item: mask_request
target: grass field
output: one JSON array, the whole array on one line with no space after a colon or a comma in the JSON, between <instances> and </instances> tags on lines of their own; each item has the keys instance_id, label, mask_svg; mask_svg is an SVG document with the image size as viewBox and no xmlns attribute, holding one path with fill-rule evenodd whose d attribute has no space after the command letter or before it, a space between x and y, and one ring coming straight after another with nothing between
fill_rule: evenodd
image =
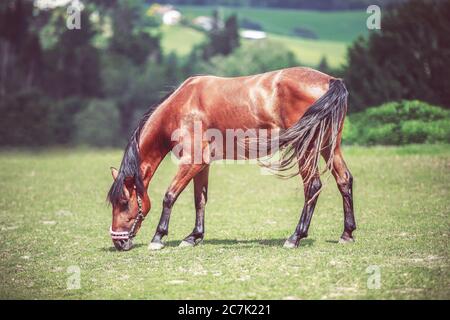
<instances>
[{"instance_id":1,"label":"grass field","mask_svg":"<svg viewBox=\"0 0 450 320\"><path fill-rule=\"evenodd\" d=\"M219 9L223 17L236 12L240 19L249 19L260 24L268 34L268 38L281 43L295 54L301 64L314 67L318 65L324 55L331 67L338 67L345 62L346 48L359 35L363 35L367 33L365 21L368 15L363 11L320 12L303 10L265 9L261 8L241 8L237 9L227 7ZM174 52L181 56L186 56L191 50L193 46L206 40L205 33L183 26L162 26L162 47L166 53ZM192 19L200 15L210 15L215 7L201 6L179 6L180 10L187 18ZM313 31L319 39L306 39L295 36L292 30L297 27L301 27Z\"/></svg>"},{"instance_id":2,"label":"grass field","mask_svg":"<svg viewBox=\"0 0 450 320\"><path fill-rule=\"evenodd\" d=\"M211 171L209 194L206 217L206 237L203 244L194 248L177 248L178 243L191 231L195 219L191 187L184 192L174 207L167 247L157 252L146 250L160 215L162 196L176 168L170 161L166 161L152 181L150 192L153 203L152 212L135 240L136 247L128 252L115 252L108 233L112 213L105 202L105 194L111 183L109 165L119 165L121 154L119 150L0 151L0 221L1 225L0 298L141 298L156 299L171 298L300 299L379 298L384 299L435 298L450 299L449 235L450 225L449 214L450 146L411 146L395 148L377 148L347 147L344 154L355 179L355 205L358 227L355 244L341 245L337 243L342 230L343 219L341 197L331 179L319 199L308 237L297 250L282 248L284 240L294 231L303 201L302 190L297 179L283 180L261 174L258 167L251 165L214 165ZM381 289L368 289L368 266L376 266L381 272ZM67 281L74 275L69 272L73 266L81 271L79 289L67 290Z\"/></svg>"},{"instance_id":3,"label":"grass field","mask_svg":"<svg viewBox=\"0 0 450 320\"><path fill-rule=\"evenodd\" d=\"M345 63L347 47L345 43L333 41L321 41L297 38L273 34L269 34L268 38L281 43L289 50L293 52L299 61L301 65L316 67L324 56L325 56L330 67L338 67Z\"/></svg>"},{"instance_id":4,"label":"grass field","mask_svg":"<svg viewBox=\"0 0 450 320\"><path fill-rule=\"evenodd\" d=\"M342 11L326 12L303 10L264 8L241 7L237 8L223 7L219 7L219 13L225 17L236 12L240 20L247 19L253 22L260 24L265 31L271 33L288 36L294 36L293 30L297 27L307 29L315 33L318 39L350 43L360 35L367 33L366 23L367 15L365 10L353 11ZM203 6L177 6L184 15L189 18L194 18L201 15L211 15L215 7Z\"/></svg>"},{"instance_id":5,"label":"grass field","mask_svg":"<svg viewBox=\"0 0 450 320\"><path fill-rule=\"evenodd\" d=\"M175 52L178 56L185 56L189 54L194 46L205 41L206 37L205 33L199 31L191 28L179 25L172 26L164 25L161 28L161 30L163 35L161 39L161 45L165 53Z\"/></svg>"},{"instance_id":6,"label":"grass field","mask_svg":"<svg viewBox=\"0 0 450 320\"><path fill-rule=\"evenodd\" d=\"M338 67L345 62L346 50L346 44L341 42L310 40L274 34L268 34L268 39L281 43L284 47L293 52L301 64L314 67L318 65L322 57L326 57L330 66L334 67ZM199 31L183 26L163 26L162 31L163 35L161 44L165 53L175 52L178 56L185 56L189 54L194 45L204 42L206 38L205 34ZM250 41L244 39L244 43Z\"/></svg>"}]
</instances>

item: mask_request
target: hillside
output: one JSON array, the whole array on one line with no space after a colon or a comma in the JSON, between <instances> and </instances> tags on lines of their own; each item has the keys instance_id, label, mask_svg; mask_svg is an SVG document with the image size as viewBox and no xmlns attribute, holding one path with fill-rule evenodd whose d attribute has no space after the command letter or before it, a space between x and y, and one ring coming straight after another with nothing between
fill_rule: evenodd
<instances>
[{"instance_id":1,"label":"hillside","mask_svg":"<svg viewBox=\"0 0 450 320\"><path fill-rule=\"evenodd\" d=\"M345 62L346 48L351 42L359 36L367 33L365 26L366 13L362 11L347 11L325 12L302 10L272 9L262 8L241 8L219 7L219 14L225 17L236 12L242 25L258 25L268 34L268 38L280 42L294 53L302 65L316 66L320 61L324 55L331 67L337 67ZM194 45L206 40L206 36L203 32L179 25L177 26L163 26L162 45L166 53L173 51L182 56L186 56ZM178 6L177 8L190 20L201 15L211 15L215 7L211 6ZM299 32L307 34L310 38L301 37L295 34Z\"/></svg>"},{"instance_id":2,"label":"hillside","mask_svg":"<svg viewBox=\"0 0 450 320\"><path fill-rule=\"evenodd\" d=\"M295 28L300 29L300 31L309 32L319 40L326 40L350 43L359 35L367 33L366 24L367 15L365 10L351 11L319 12L320 11L257 8L241 8L219 7L219 13L224 17L234 13L238 15L240 22L246 21L259 24L265 32L289 36L296 36ZM210 15L216 7L208 6L178 6L177 8L187 17L191 19L201 15Z\"/></svg>"}]
</instances>

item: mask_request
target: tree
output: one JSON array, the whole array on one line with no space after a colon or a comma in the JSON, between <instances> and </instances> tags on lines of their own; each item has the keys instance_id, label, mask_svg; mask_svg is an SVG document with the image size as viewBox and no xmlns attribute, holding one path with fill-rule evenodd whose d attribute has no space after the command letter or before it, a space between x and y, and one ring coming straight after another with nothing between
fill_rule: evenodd
<instances>
[{"instance_id":1,"label":"tree","mask_svg":"<svg viewBox=\"0 0 450 320\"><path fill-rule=\"evenodd\" d=\"M425 0L427 1L412 0L391 9L385 13L382 22L382 30L371 34L368 39L360 38L353 44L348 53L348 63L344 77L350 93L350 111L357 111L373 105L377 105L391 100L410 99L416 99L425 101L450 108L450 96L447 91L450 86L450 80L448 76L450 61L450 42L448 38L450 31L450 1Z\"/></svg>"},{"instance_id":2,"label":"tree","mask_svg":"<svg viewBox=\"0 0 450 320\"><path fill-rule=\"evenodd\" d=\"M247 43L233 52L233 53L227 56L223 56L219 55L212 58L208 61L197 64L195 69L196 73L205 74L211 74L221 76L235 76L250 75L299 65L293 53L288 50L278 43L267 40L253 42ZM272 50L275 46L278 50Z\"/></svg>"},{"instance_id":3,"label":"tree","mask_svg":"<svg viewBox=\"0 0 450 320\"><path fill-rule=\"evenodd\" d=\"M75 123L76 127L75 136L75 142L81 144L87 144L100 147L111 146L119 146L122 139L118 135L119 116L118 111L113 101L103 100L92 100L83 111L78 113L75 117Z\"/></svg>"},{"instance_id":4,"label":"tree","mask_svg":"<svg viewBox=\"0 0 450 320\"><path fill-rule=\"evenodd\" d=\"M173 52L172 51L166 58L164 62L166 67L165 77L167 80L168 84L172 85L176 85L181 79L180 69L177 55Z\"/></svg>"},{"instance_id":5,"label":"tree","mask_svg":"<svg viewBox=\"0 0 450 320\"><path fill-rule=\"evenodd\" d=\"M102 87L100 79L100 53L98 49L92 45L92 40L95 35L95 31L89 19L91 12L88 8L84 8L81 13L82 28L70 30L66 28L65 10L53 10L52 14L56 16L54 20L55 28L65 30L58 36L55 45L45 52L46 67L44 87L48 95L58 99L74 96L85 97L99 97L102 93Z\"/></svg>"},{"instance_id":6,"label":"tree","mask_svg":"<svg viewBox=\"0 0 450 320\"><path fill-rule=\"evenodd\" d=\"M160 35L155 32L159 25L156 20L145 15L145 3L141 0L118 0L116 6L111 9L113 35L110 41L109 48L104 60L103 82L106 87L107 97L116 100L120 112L121 132L124 136L128 136L133 125L133 119L136 111L151 104L159 96L158 92L162 87L159 82L164 81L164 77L151 77L160 72L160 68L155 65L162 63L162 56L160 44ZM149 71L150 64L154 70Z\"/></svg>"},{"instance_id":7,"label":"tree","mask_svg":"<svg viewBox=\"0 0 450 320\"><path fill-rule=\"evenodd\" d=\"M112 27L113 31L113 36L110 42L109 48L111 53L122 55L132 60L135 65L142 65L152 56L159 60L161 59L160 36L152 33L153 29L159 24L153 19L145 15L144 4L143 0L118 0L117 6L112 10L111 14L113 23Z\"/></svg>"},{"instance_id":8,"label":"tree","mask_svg":"<svg viewBox=\"0 0 450 320\"><path fill-rule=\"evenodd\" d=\"M42 52L38 36L33 27L34 19L32 14L33 10L33 2L24 0L7 0L0 5L0 98L4 97L7 93L15 92L19 90L34 90L40 79L41 70L43 69L42 58Z\"/></svg>"},{"instance_id":9,"label":"tree","mask_svg":"<svg viewBox=\"0 0 450 320\"><path fill-rule=\"evenodd\" d=\"M217 10L215 10L213 14L213 28L208 32L209 39L207 44L203 48L203 59L207 60L216 55L228 55L232 53L240 44L238 21L236 15L232 15L227 18L224 24L221 21Z\"/></svg>"},{"instance_id":10,"label":"tree","mask_svg":"<svg viewBox=\"0 0 450 320\"><path fill-rule=\"evenodd\" d=\"M326 56L322 56L322 57L317 67L318 70L322 72L327 74L331 74L331 70L328 63Z\"/></svg>"}]
</instances>

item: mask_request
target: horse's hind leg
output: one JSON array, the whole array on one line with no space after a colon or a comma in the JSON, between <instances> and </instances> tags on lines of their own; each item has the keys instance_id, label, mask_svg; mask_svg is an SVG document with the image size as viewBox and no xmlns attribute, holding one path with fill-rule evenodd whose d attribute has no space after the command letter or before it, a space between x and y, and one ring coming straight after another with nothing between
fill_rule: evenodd
<instances>
[{"instance_id":1,"label":"horse's hind leg","mask_svg":"<svg viewBox=\"0 0 450 320\"><path fill-rule=\"evenodd\" d=\"M149 249L154 250L162 249L164 245L161 239L168 234L168 228L171 211L174 204L178 197L192 179L194 177L208 165L204 164L182 164L179 168L177 173L174 178L166 193L164 197L163 204L163 208L159 223L155 234L149 246Z\"/></svg>"},{"instance_id":2,"label":"horse's hind leg","mask_svg":"<svg viewBox=\"0 0 450 320\"><path fill-rule=\"evenodd\" d=\"M295 231L291 237L285 241L284 247L289 248L293 248L298 247L299 243L301 239L307 237L308 233L309 226L312 218L320 190L322 186L319 176L318 169L312 178L308 180L307 174L302 172L301 173L304 183L304 189L305 203L301 215L300 219Z\"/></svg>"},{"instance_id":3,"label":"horse's hind leg","mask_svg":"<svg viewBox=\"0 0 450 320\"><path fill-rule=\"evenodd\" d=\"M205 208L207 200L208 179L209 171L209 165L206 167L194 177L194 195L196 214L195 226L191 234L186 237L180 244L181 247L188 246L193 246L197 244L203 240L204 234L204 222Z\"/></svg>"},{"instance_id":4,"label":"horse's hind leg","mask_svg":"<svg viewBox=\"0 0 450 320\"><path fill-rule=\"evenodd\" d=\"M334 153L333 162L333 168L332 173L335 178L339 190L341 194L343 199L344 221L344 230L339 242L342 243L352 242L354 241L352 233L356 228L356 224L354 215L353 202L353 178L343 158L339 144L335 149ZM326 152L322 154L327 162L330 154Z\"/></svg>"}]
</instances>

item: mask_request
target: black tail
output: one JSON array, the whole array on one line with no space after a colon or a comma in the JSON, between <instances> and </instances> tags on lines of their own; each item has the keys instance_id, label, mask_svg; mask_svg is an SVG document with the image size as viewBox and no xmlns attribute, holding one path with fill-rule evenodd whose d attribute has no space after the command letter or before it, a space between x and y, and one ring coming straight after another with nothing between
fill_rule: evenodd
<instances>
[{"instance_id":1,"label":"black tail","mask_svg":"<svg viewBox=\"0 0 450 320\"><path fill-rule=\"evenodd\" d=\"M280 133L279 138L279 148L282 153L280 163L275 167L281 176L287 176L280 173L288 170L297 165L299 160L299 166L296 173L288 175L290 177L297 175L301 172L306 174L307 181L312 178L317 170L321 151L326 148L330 148L330 157L327 163L327 168L332 170L334 152L340 128L343 124L347 109L347 100L348 92L342 80L338 79L331 79L328 91L312 105L309 108L296 124Z\"/></svg>"}]
</instances>

